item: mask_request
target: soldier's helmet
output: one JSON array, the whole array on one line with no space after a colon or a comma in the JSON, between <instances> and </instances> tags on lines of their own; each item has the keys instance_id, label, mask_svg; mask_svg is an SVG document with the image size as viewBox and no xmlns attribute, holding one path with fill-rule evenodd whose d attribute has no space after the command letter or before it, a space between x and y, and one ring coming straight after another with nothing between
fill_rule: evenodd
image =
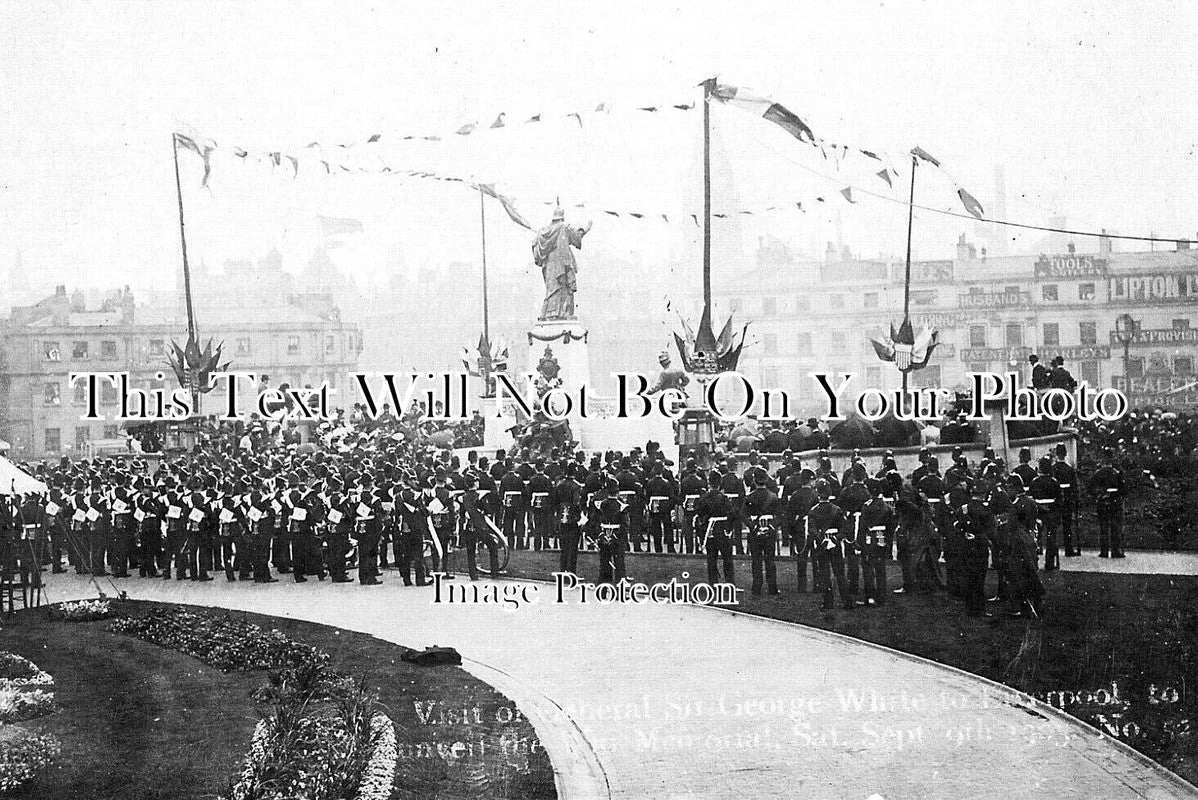
<instances>
[{"instance_id":1,"label":"soldier's helmet","mask_svg":"<svg viewBox=\"0 0 1198 800\"><path fill-rule=\"evenodd\" d=\"M821 480L816 485L816 489L817 497L821 500L828 500L832 495L832 486L826 481Z\"/></svg>"}]
</instances>

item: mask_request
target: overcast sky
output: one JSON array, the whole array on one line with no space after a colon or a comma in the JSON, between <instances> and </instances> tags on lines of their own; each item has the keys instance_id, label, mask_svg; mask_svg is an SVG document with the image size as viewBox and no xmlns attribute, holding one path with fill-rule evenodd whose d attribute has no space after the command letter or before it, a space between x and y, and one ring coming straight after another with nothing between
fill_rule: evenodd
<instances>
[{"instance_id":1,"label":"overcast sky","mask_svg":"<svg viewBox=\"0 0 1198 800\"><path fill-rule=\"evenodd\" d=\"M558 196L574 216L596 219L588 245L596 253L641 251L649 266L687 251L697 232L688 214L697 209L700 111L635 112L638 106L692 102L706 76L755 90L785 104L827 140L900 153L917 144L941 159L949 174L992 210L995 166L1005 167L1008 219L1037 223L1059 214L1076 227L1193 237L1197 231L1198 50L1193 36L1198 5L1177 3L745 2L446 3L4 2L0 6L0 270L7 270L18 248L28 269L77 285L173 283L180 252L169 132L188 127L220 144L208 189L200 188L199 158L181 153L190 246L211 267L279 247L295 270L312 254L317 214L361 218L366 228L333 256L362 282L377 280L389 270L478 258L478 201L459 185L380 176L325 177L308 143L353 142L383 133L377 148L345 155L346 163L435 171L499 183L535 223L545 222ZM858 194L851 206L837 192L849 183L902 198L906 176L891 190L857 163L837 165L761 121L718 107L716 208L763 210L723 228L748 255L757 236L769 232L813 254L838 236L859 252L902 254L905 219L903 207ZM528 233L507 221L493 201L488 208L488 260L497 270L528 270ZM920 213L916 225L916 255L950 256L957 233L978 234L973 224ZM299 173L231 158L231 146L306 156ZM949 178L929 173L916 184L918 201L959 211ZM502 111L509 127L460 138L451 133L465 122L489 123ZM403 145L403 134L445 135L445 142ZM603 214L605 208L641 211L645 221ZM808 213L763 209L802 200ZM566 113L592 111L603 102L611 112L583 115L582 127ZM1037 239L1023 236L1014 246L1027 250ZM539 112L542 125L520 125Z\"/></svg>"}]
</instances>

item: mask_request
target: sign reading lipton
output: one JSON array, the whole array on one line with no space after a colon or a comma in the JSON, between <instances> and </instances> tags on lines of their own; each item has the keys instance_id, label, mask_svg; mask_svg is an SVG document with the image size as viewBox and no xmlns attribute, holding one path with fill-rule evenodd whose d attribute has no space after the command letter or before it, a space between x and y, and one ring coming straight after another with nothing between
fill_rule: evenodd
<instances>
[{"instance_id":1,"label":"sign reading lipton","mask_svg":"<svg viewBox=\"0 0 1198 800\"><path fill-rule=\"evenodd\" d=\"M1089 255L1067 254L1069 255L1041 255L1034 265L1034 277L1064 278L1105 276L1108 271L1108 263L1107 259Z\"/></svg>"},{"instance_id":2,"label":"sign reading lipton","mask_svg":"<svg viewBox=\"0 0 1198 800\"><path fill-rule=\"evenodd\" d=\"M1139 329L1132 334L1129 344L1134 345L1183 344L1193 344L1198 343L1198 328L1183 328L1181 329ZM1121 344L1115 331L1110 332L1111 345Z\"/></svg>"},{"instance_id":3,"label":"sign reading lipton","mask_svg":"<svg viewBox=\"0 0 1198 800\"><path fill-rule=\"evenodd\" d=\"M1030 293L1019 291L1012 292L973 292L959 295L959 303L961 307L980 307L985 308L1019 306L1030 305Z\"/></svg>"},{"instance_id":4,"label":"sign reading lipton","mask_svg":"<svg viewBox=\"0 0 1198 800\"><path fill-rule=\"evenodd\" d=\"M1198 273L1176 273L1135 276L1123 276L1109 278L1110 298L1112 303L1124 302L1133 303L1140 303L1170 301L1193 302L1198 301Z\"/></svg>"}]
</instances>

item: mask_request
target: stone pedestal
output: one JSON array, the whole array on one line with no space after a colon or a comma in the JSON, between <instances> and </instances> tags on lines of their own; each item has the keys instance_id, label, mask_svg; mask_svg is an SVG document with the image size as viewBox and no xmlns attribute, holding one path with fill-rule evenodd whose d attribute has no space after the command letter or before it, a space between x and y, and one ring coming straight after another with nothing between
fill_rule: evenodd
<instances>
[{"instance_id":1,"label":"stone pedestal","mask_svg":"<svg viewBox=\"0 0 1198 800\"><path fill-rule=\"evenodd\" d=\"M535 373L556 370L556 375L561 381L562 388L572 395L576 395L580 386L589 385L591 379L588 346L588 330L576 320L547 321L538 319L527 333L528 352L527 371Z\"/></svg>"}]
</instances>

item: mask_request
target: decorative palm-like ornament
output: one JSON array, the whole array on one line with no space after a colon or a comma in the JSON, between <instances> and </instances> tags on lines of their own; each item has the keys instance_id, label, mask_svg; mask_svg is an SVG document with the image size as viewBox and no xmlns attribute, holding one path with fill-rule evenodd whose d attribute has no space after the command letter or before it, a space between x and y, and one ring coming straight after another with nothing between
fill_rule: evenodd
<instances>
[{"instance_id":1,"label":"decorative palm-like ornament","mask_svg":"<svg viewBox=\"0 0 1198 800\"><path fill-rule=\"evenodd\" d=\"M472 347L462 347L460 354L462 364L470 375L481 378L485 386L485 397L494 397L494 384L493 375L498 372L506 372L508 357L508 346L501 338L492 343L484 332L480 337L477 344Z\"/></svg>"},{"instance_id":2,"label":"decorative palm-like ornament","mask_svg":"<svg viewBox=\"0 0 1198 800\"><path fill-rule=\"evenodd\" d=\"M705 309L696 335L684 319L682 323L685 338L674 333L675 342L686 370L699 376L714 376L720 373L736 370L748 325L744 325L738 332L733 327L733 320L730 315L717 338L714 334L711 324L709 310Z\"/></svg>"},{"instance_id":3,"label":"decorative palm-like ornament","mask_svg":"<svg viewBox=\"0 0 1198 800\"><path fill-rule=\"evenodd\" d=\"M894 363L901 372L908 373L926 367L932 354L938 343L938 332L929 327L924 327L917 337L909 319L905 317L897 332L891 322L889 336L883 340L870 339L877 355L881 360Z\"/></svg>"},{"instance_id":4,"label":"decorative palm-like ornament","mask_svg":"<svg viewBox=\"0 0 1198 800\"><path fill-rule=\"evenodd\" d=\"M207 393L213 388L210 384L210 376L214 373L226 371L230 362L221 363L223 342L213 347L213 342L210 337L202 351L198 341L193 337L189 336L186 344L183 348L175 341L171 341L171 351L168 355L168 362L173 369L180 386L197 394Z\"/></svg>"}]
</instances>

